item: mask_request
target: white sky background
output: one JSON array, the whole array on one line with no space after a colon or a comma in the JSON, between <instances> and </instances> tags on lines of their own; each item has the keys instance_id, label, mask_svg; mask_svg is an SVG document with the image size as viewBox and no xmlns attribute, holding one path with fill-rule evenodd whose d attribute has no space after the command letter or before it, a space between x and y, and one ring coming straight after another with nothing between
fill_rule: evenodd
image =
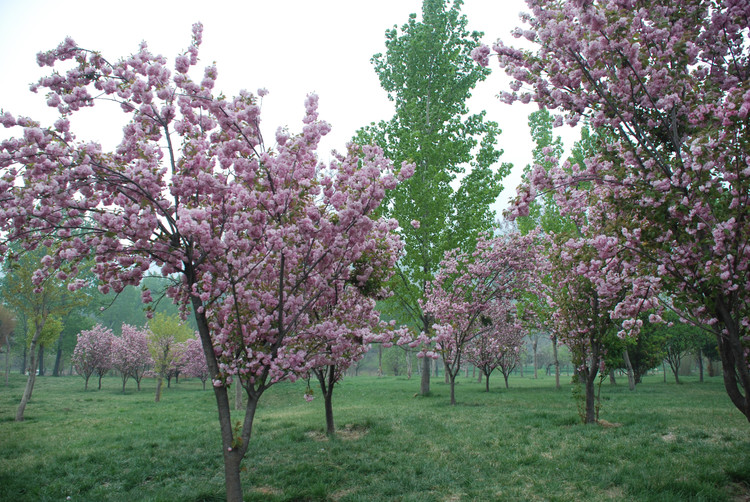
<instances>
[{"instance_id":1,"label":"white sky background","mask_svg":"<svg viewBox=\"0 0 750 502\"><path fill-rule=\"evenodd\" d=\"M115 61L136 51L141 40L147 41L151 52L164 55L171 61L190 44L192 23L200 21L205 25L196 78L202 77L203 67L216 61L218 76L215 92L233 96L241 89L267 88L270 92L263 100L261 115L262 130L268 144L273 142L274 132L280 126L288 126L292 134L301 130L305 96L312 91L319 95L319 116L331 124L333 130L322 142L318 157L327 162L330 150L342 150L358 128L393 116L393 109L369 61L373 54L385 51L385 29L405 24L413 11L421 17L421 0L322 0L150 1L136 0L115 4L105 1L0 0L0 108L17 116L29 116L46 124L54 120L55 111L46 107L44 95L31 93L27 87L51 69L36 66L36 53L54 48L68 35L81 47L101 51L106 60ZM505 188L499 199L498 208L506 207L508 198L513 197L524 166L530 162L533 145L526 120L537 105L507 105L498 101L495 94L508 83L495 61L491 60L492 75L476 87L469 105L471 113L487 110L488 119L498 122L503 132L498 139L498 146L505 151L500 161L513 163L513 172L504 182ZM461 12L467 16L469 29L485 32L484 42L490 44L500 37L509 44L521 43L509 35L513 27L522 26L517 14L527 9L524 0L466 0ZM96 140L109 149L119 142L125 116L115 104L102 103L72 125L80 140ZM576 132L556 128L568 148L577 138ZM0 137L7 137L7 131L0 131Z\"/></svg>"}]
</instances>

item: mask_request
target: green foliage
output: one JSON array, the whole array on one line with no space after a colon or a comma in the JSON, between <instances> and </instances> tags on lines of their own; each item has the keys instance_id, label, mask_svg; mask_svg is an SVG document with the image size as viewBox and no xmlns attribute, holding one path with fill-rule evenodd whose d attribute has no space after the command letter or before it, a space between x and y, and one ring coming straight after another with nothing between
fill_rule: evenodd
<instances>
[{"instance_id":1,"label":"green foliage","mask_svg":"<svg viewBox=\"0 0 750 502\"><path fill-rule=\"evenodd\" d=\"M535 165L541 166L548 173L557 162L549 159L560 159L564 151L562 139L553 135L553 125L554 119L548 110L543 109L530 113L528 123L535 146L532 152L532 164L525 167L522 179L525 183L529 182ZM552 193L539 194L529 205L529 215L517 218L516 221L520 232L525 235L534 229L539 227L546 233L568 233L574 230L572 223L561 215Z\"/></svg>"},{"instance_id":2,"label":"green foliage","mask_svg":"<svg viewBox=\"0 0 750 502\"><path fill-rule=\"evenodd\" d=\"M3 352L6 345L9 341L16 327L17 322L11 310L0 304L0 352Z\"/></svg>"},{"instance_id":3,"label":"green foliage","mask_svg":"<svg viewBox=\"0 0 750 502\"><path fill-rule=\"evenodd\" d=\"M484 393L484 384L459 377L464 399L459 412L447 405L448 385L433 385L434 398L414 398L413 382L400 378L357 377L345 380L338 391L340 428L337 440L326 440L321 422L322 398L307 404L302 397L306 382L282 383L268 392L252 440L267 453L243 461L242 480L248 501L318 500L447 500L664 501L707 500L725 502L742 499L747 490L748 462L737 462L737 455L750 459L750 444L746 439L747 421L732 409L720 378L709 378L704 385L689 377L682 386L661 383L661 376L647 377L635 394L623 386L602 385L603 418L620 427L580 426L570 396L571 384L556 392L553 378L523 379L514 377L511 388ZM155 405L151 397L155 381L143 380L144 392L121 394L118 377L105 377L102 392L85 392L75 376L37 382L36 405L23 424L12 422L12 408L23 388L23 378L13 374L10 385L0 397L0 500L137 500L223 500L223 466L215 446L215 405L212 392L203 390L199 379L183 380L172 389L167 405Z\"/></svg>"},{"instance_id":4,"label":"green foliage","mask_svg":"<svg viewBox=\"0 0 750 502\"><path fill-rule=\"evenodd\" d=\"M110 293L100 296L98 300L103 308L96 315L97 321L103 325L113 330L115 334L119 336L122 324L126 324L137 327L143 327L148 321L146 314L147 306L142 303L141 292L145 288L152 292L155 303L149 306L154 312L159 312L169 315L178 315L178 308L172 301L164 296L165 289L169 286L169 280L161 277L145 277L140 288L127 285L120 294ZM193 331L198 330L193 316L188 316L187 322Z\"/></svg>"},{"instance_id":5,"label":"green foliage","mask_svg":"<svg viewBox=\"0 0 750 502\"><path fill-rule=\"evenodd\" d=\"M57 317L53 316L49 316L44 323L41 333L37 341L37 346L50 347L59 337L63 329L63 322ZM32 340L36 332L36 328L32 325L27 329L26 342L27 349L31 346Z\"/></svg>"},{"instance_id":6,"label":"green foliage","mask_svg":"<svg viewBox=\"0 0 750 502\"><path fill-rule=\"evenodd\" d=\"M421 22L414 13L400 29L394 28L386 32L386 53L373 55L372 61L382 86L395 104L396 112L391 120L371 125L359 131L354 141L362 143L376 142L397 165L406 162L416 165L415 175L391 192L381 206L381 213L399 220L405 251L392 284L395 294L387 303L395 315L407 315L414 326L429 326L417 302L423 295L426 283L432 280L445 251L454 248L470 249L474 246L478 232L492 228L495 216L489 205L495 202L502 188L499 181L510 171L510 165L504 163L498 168L493 167L501 154L495 147L496 138L500 132L496 123L485 120L484 112L470 115L466 103L475 85L486 78L489 71L473 62L469 52L478 45L481 33L466 31L467 20L460 12L463 1L424 0ZM412 226L412 221L419 221L418 229Z\"/></svg>"},{"instance_id":7,"label":"green foliage","mask_svg":"<svg viewBox=\"0 0 750 502\"><path fill-rule=\"evenodd\" d=\"M644 319L642 328L636 340L628 345L628 353L633 367L635 382L639 384L643 377L650 370L659 366L665 358L665 349L666 333L662 324L653 324ZM618 367L623 367L624 364Z\"/></svg>"}]
</instances>

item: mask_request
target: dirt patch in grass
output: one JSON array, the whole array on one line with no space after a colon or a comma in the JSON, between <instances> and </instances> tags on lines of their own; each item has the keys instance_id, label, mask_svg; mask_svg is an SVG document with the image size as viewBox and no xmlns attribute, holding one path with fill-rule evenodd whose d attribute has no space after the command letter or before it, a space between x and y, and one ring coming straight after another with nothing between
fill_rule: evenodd
<instances>
[{"instance_id":1,"label":"dirt patch in grass","mask_svg":"<svg viewBox=\"0 0 750 502\"><path fill-rule=\"evenodd\" d=\"M662 436L662 439L667 442L671 442L676 440L676 436L671 432L668 433Z\"/></svg>"},{"instance_id":2,"label":"dirt patch in grass","mask_svg":"<svg viewBox=\"0 0 750 502\"><path fill-rule=\"evenodd\" d=\"M602 427L607 428L617 428L622 426L622 424L620 423L612 423L605 420L598 420L598 424Z\"/></svg>"},{"instance_id":3,"label":"dirt patch in grass","mask_svg":"<svg viewBox=\"0 0 750 502\"><path fill-rule=\"evenodd\" d=\"M257 486L252 488L252 491L263 495L272 496L279 496L283 494L283 491L277 489L270 486Z\"/></svg>"},{"instance_id":4,"label":"dirt patch in grass","mask_svg":"<svg viewBox=\"0 0 750 502\"><path fill-rule=\"evenodd\" d=\"M335 432L336 436L336 439L343 440L358 440L365 436L370 431L367 427L355 424L346 424L345 426L337 428ZM309 431L304 434L311 439L317 441L327 441L330 439L323 432L317 431Z\"/></svg>"}]
</instances>

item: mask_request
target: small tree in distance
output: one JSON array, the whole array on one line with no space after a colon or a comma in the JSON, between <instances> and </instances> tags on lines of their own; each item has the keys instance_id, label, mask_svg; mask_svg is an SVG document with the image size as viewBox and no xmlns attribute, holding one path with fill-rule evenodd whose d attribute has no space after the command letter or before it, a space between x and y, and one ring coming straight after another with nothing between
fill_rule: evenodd
<instances>
[{"instance_id":1,"label":"small tree in distance","mask_svg":"<svg viewBox=\"0 0 750 502\"><path fill-rule=\"evenodd\" d=\"M188 339L184 344L184 348L180 352L182 360L182 373L186 376L199 378L203 385L204 391L206 387L206 381L210 378L210 374L199 336L195 336Z\"/></svg>"},{"instance_id":2,"label":"small tree in distance","mask_svg":"<svg viewBox=\"0 0 750 502\"><path fill-rule=\"evenodd\" d=\"M122 391L125 392L125 386L128 379L132 377L136 381L137 389L140 392L140 384L141 380L153 362L149 352L148 341L148 333L146 329L141 329L128 325L123 325L121 336L113 338L112 345L112 367L121 373L122 381Z\"/></svg>"},{"instance_id":3,"label":"small tree in distance","mask_svg":"<svg viewBox=\"0 0 750 502\"><path fill-rule=\"evenodd\" d=\"M174 372L182 360L180 351L182 347L182 343L188 340L193 334L189 327L182 322L176 315L170 316L157 312L148 322L147 336L148 348L153 364L152 370L158 380L155 393L155 403L160 401L164 378L171 378L170 373Z\"/></svg>"},{"instance_id":4,"label":"small tree in distance","mask_svg":"<svg viewBox=\"0 0 750 502\"><path fill-rule=\"evenodd\" d=\"M496 308L509 309L512 303L519 300L525 291L535 289L536 276L534 272L536 256L533 235L523 236L518 234L489 238L484 234L479 237L474 253L463 253L457 249L447 253L434 282L430 284L423 310L435 318L433 342L444 364L450 383L450 402L455 405L455 380L461 367L467 345L475 338L494 329L490 314ZM497 306L503 302L506 306Z\"/></svg>"},{"instance_id":5,"label":"small tree in distance","mask_svg":"<svg viewBox=\"0 0 750 502\"><path fill-rule=\"evenodd\" d=\"M469 343L466 353L468 362L479 368L485 378L485 391L489 392L489 377L495 369L500 368L505 380L505 387L509 388L508 377L518 364L524 344L524 331L516 316L515 306L505 302L496 302L482 320L482 324L490 324L489 329L483 331Z\"/></svg>"},{"instance_id":6,"label":"small tree in distance","mask_svg":"<svg viewBox=\"0 0 750 502\"><path fill-rule=\"evenodd\" d=\"M97 324L93 329L82 331L77 338L77 343L73 353L72 360L75 371L85 379L85 391L88 387L89 378L95 373L98 377L98 389L101 390L101 382L102 378L112 367L112 345L114 336L111 330L99 324Z\"/></svg>"}]
</instances>

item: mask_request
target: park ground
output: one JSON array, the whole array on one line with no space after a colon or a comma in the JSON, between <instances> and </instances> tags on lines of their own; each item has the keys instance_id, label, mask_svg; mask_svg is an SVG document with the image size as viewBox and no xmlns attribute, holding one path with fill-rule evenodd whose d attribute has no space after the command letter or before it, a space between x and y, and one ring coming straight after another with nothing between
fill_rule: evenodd
<instances>
[{"instance_id":1,"label":"park ground","mask_svg":"<svg viewBox=\"0 0 750 502\"><path fill-rule=\"evenodd\" d=\"M750 440L747 421L730 403L719 376L702 383L688 376L681 385L651 375L631 393L625 384L602 384L601 425L580 425L572 383L556 391L553 376L512 378L506 390L499 375L493 377L489 394L473 379L459 378L454 408L448 404L449 386L434 378L430 397L417 396L419 378L362 376L345 379L334 392L334 411L338 432L336 439L325 438L323 401L319 396L310 404L303 399L306 382L276 384L262 398L242 476L246 500L420 501L502 500L545 501L750 501ZM130 381L124 394L118 377L105 377L100 391L93 379L87 392L82 377L39 377L23 423L12 421L25 383L21 375L12 375L9 386L0 386L0 501L77 501L206 501L223 499L224 482L215 401L210 389L204 391L199 380L183 380L165 390L160 403L154 403L155 381L144 379L140 393Z\"/></svg>"}]
</instances>

